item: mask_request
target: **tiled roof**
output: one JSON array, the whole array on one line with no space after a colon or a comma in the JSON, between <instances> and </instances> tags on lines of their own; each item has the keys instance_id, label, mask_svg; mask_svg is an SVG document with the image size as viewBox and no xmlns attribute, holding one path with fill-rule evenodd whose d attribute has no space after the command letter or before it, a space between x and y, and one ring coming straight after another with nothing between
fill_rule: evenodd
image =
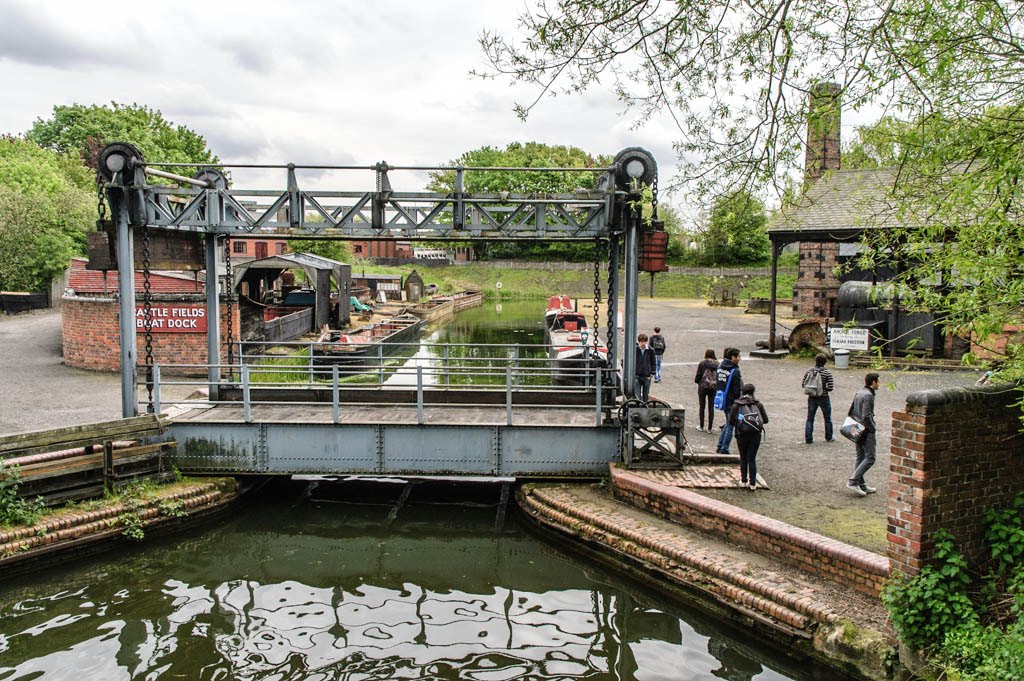
<instances>
[{"instance_id":1,"label":"tiled roof","mask_svg":"<svg viewBox=\"0 0 1024 681\"><path fill-rule=\"evenodd\" d=\"M86 259L74 258L71 265L68 287L80 294L112 294L118 291L118 271L105 272L85 269ZM160 271L153 271L150 275L151 291L156 294L186 294L203 293L205 287L201 281L197 282L192 274ZM135 271L135 291L142 293L144 277L141 271Z\"/></svg>"},{"instance_id":2,"label":"tiled roof","mask_svg":"<svg viewBox=\"0 0 1024 681\"><path fill-rule=\"evenodd\" d=\"M895 211L892 199L892 188L896 178L896 170L891 168L864 170L839 170L828 173L808 188L801 198L797 206L785 208L777 212L769 222L768 231L770 235L801 234L813 233L832 234L838 238L849 237L852 233L866 229L892 227L895 221Z\"/></svg>"}]
</instances>

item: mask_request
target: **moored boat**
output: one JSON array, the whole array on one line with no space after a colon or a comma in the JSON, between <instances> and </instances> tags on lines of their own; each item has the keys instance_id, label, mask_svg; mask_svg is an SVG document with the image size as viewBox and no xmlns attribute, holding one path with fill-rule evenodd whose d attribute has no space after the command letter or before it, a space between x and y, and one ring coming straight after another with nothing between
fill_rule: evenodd
<instances>
[{"instance_id":1,"label":"moored boat","mask_svg":"<svg viewBox=\"0 0 1024 681\"><path fill-rule=\"evenodd\" d=\"M563 295L556 295L549 298L545 315L545 334L549 357L555 369L553 381L560 384L582 384L594 381L593 371L599 367L603 368L608 366L608 350L600 341L595 347L585 315L577 311L576 307L571 298Z\"/></svg>"},{"instance_id":2,"label":"moored boat","mask_svg":"<svg viewBox=\"0 0 1024 681\"><path fill-rule=\"evenodd\" d=\"M408 309L408 312L429 323L450 318L455 314L455 301L449 297L439 297L423 301L416 305Z\"/></svg>"},{"instance_id":3,"label":"moored boat","mask_svg":"<svg viewBox=\"0 0 1024 681\"><path fill-rule=\"evenodd\" d=\"M397 353L402 349L403 345L415 339L426 322L413 315L404 314L359 327L351 331L325 330L320 336L313 348L313 364L318 365L370 365L380 356L389 356Z\"/></svg>"},{"instance_id":4,"label":"moored boat","mask_svg":"<svg viewBox=\"0 0 1024 681\"><path fill-rule=\"evenodd\" d=\"M444 297L452 300L454 304L454 311L459 312L466 309L482 305L483 301L483 291L467 290Z\"/></svg>"}]
</instances>

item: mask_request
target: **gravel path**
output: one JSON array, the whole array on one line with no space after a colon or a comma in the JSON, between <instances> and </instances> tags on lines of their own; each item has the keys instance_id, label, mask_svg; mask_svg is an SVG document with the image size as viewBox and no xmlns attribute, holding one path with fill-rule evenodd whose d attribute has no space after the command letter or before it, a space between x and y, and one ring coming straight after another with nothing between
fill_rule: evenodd
<instances>
[{"instance_id":1,"label":"gravel path","mask_svg":"<svg viewBox=\"0 0 1024 681\"><path fill-rule=\"evenodd\" d=\"M879 371L881 386L876 397L876 417L879 423L877 465L865 476L878 493L861 498L844 487L854 465L854 445L837 434L839 442L824 443L823 421L819 411L814 430L815 444L805 445L803 431L806 418L806 398L800 386L804 371L814 364L812 358L756 359L748 357L757 340L767 340L769 316L745 314L742 308L711 308L702 301L640 299L639 329L650 334L654 325L660 326L668 344L661 383L652 385L652 395L686 408L686 438L695 451L714 453L719 427L724 421L722 412L716 414L714 434L697 432L697 386L693 381L697 364L710 346L720 360L725 347L732 346L741 349L740 368L744 382L756 384L756 396L763 402L770 419L758 457L758 469L771 489L762 492L734 489L701 490L705 495L883 554L886 549L886 509L888 501L888 475L892 412L904 409L907 394L923 389L973 385L977 372L951 371ZM836 380L832 395L833 421L837 428L869 369L836 370L830 365ZM780 318L779 323L791 328L796 320Z\"/></svg>"}]
</instances>

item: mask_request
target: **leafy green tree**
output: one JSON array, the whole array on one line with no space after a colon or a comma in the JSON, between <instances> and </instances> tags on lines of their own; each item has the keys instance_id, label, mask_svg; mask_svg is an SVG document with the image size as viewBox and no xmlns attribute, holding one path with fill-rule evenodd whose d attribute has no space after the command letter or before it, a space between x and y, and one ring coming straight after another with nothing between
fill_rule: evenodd
<instances>
[{"instance_id":1,"label":"leafy green tree","mask_svg":"<svg viewBox=\"0 0 1024 681\"><path fill-rule=\"evenodd\" d=\"M878 107L901 116L913 112L913 125L891 121L879 126L880 139L863 137L850 162L859 167L876 167L898 158L886 229L869 230L863 266L897 258L905 304L934 310L947 330L972 332L982 342L1008 325L1024 324L1023 220L1024 152L1024 15L1017 0L867 0L833 3L810 0L682 0L660 3L643 0L543 0L522 15L514 36L485 33L480 40L491 67L483 74L536 85L537 97L518 107L524 117L547 93L578 92L613 79L617 95L641 120L666 112L679 127L677 147L683 165L679 181L712 196L773 184L781 186L802 161L808 112L807 94L815 81L839 83L843 108ZM1024 379L1024 350L1011 344L1002 363L1004 378ZM818 116L835 116L827 107Z\"/></svg>"},{"instance_id":2,"label":"leafy green tree","mask_svg":"<svg viewBox=\"0 0 1024 681\"><path fill-rule=\"evenodd\" d=\"M567 171L529 172L512 170L478 171L469 170L464 173L464 191L471 193L496 193L504 191L516 193L571 193L579 189L593 190L603 169L612 165L611 157L590 155L579 148L530 142L516 143L508 144L504 149L488 146L466 152L450 164L454 166L504 168L595 168L590 172ZM590 260L594 257L593 244L555 243L529 244L488 242L476 246L476 254L483 259L530 257L539 259ZM447 193L454 191L455 171L448 170L431 173L427 191Z\"/></svg>"},{"instance_id":3,"label":"leafy green tree","mask_svg":"<svg viewBox=\"0 0 1024 681\"><path fill-rule=\"evenodd\" d=\"M37 119L26 135L28 139L45 148L66 154L76 152L90 168L96 168L96 157L107 143L119 141L128 142L137 146L147 160L211 165L219 160L208 147L204 138L186 126L174 124L164 118L160 111L136 104L126 105L114 102L108 106L82 105L54 106L52 118Z\"/></svg>"},{"instance_id":4,"label":"leafy green tree","mask_svg":"<svg viewBox=\"0 0 1024 681\"><path fill-rule=\"evenodd\" d=\"M84 251L85 235L95 220L95 197L87 188L93 181L79 159L42 149L27 140L7 136L0 138L0 290L43 290L52 278L67 267L71 256Z\"/></svg>"},{"instance_id":5,"label":"leafy green tree","mask_svg":"<svg viewBox=\"0 0 1024 681\"><path fill-rule=\"evenodd\" d=\"M762 201L743 190L732 194L719 197L714 203L705 228L698 237L701 252L700 263L706 265L744 265L764 262L770 255L770 243L765 229L767 218Z\"/></svg>"},{"instance_id":6,"label":"leafy green tree","mask_svg":"<svg viewBox=\"0 0 1024 681\"><path fill-rule=\"evenodd\" d=\"M352 255L349 249L347 242L335 240L313 239L305 239L301 240L293 240L289 243L289 247L292 252L301 253L309 253L334 260L339 262L348 263L352 263Z\"/></svg>"},{"instance_id":7,"label":"leafy green tree","mask_svg":"<svg viewBox=\"0 0 1024 681\"><path fill-rule=\"evenodd\" d=\"M912 132L913 122L889 116L884 116L873 124L857 127L855 140L843 149L841 158L843 169L872 169L894 167L900 164L904 157L904 145L908 142Z\"/></svg>"}]
</instances>

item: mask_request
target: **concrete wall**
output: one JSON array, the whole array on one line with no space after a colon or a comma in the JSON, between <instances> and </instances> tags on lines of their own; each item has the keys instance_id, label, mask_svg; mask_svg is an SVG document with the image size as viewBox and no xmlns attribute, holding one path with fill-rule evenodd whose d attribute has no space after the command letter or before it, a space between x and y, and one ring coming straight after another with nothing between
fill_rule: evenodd
<instances>
[{"instance_id":1,"label":"concrete wall","mask_svg":"<svg viewBox=\"0 0 1024 681\"><path fill-rule=\"evenodd\" d=\"M953 534L960 549L971 563L977 565L985 559L984 516L990 509L1006 507L1024 488L1024 438L1019 407L1013 404L1021 399L1020 391L1009 386L993 386L981 388L919 391L908 396L906 411L893 413L888 522L889 553L892 569L915 575L934 553L934 532L944 528Z\"/></svg>"}]
</instances>

